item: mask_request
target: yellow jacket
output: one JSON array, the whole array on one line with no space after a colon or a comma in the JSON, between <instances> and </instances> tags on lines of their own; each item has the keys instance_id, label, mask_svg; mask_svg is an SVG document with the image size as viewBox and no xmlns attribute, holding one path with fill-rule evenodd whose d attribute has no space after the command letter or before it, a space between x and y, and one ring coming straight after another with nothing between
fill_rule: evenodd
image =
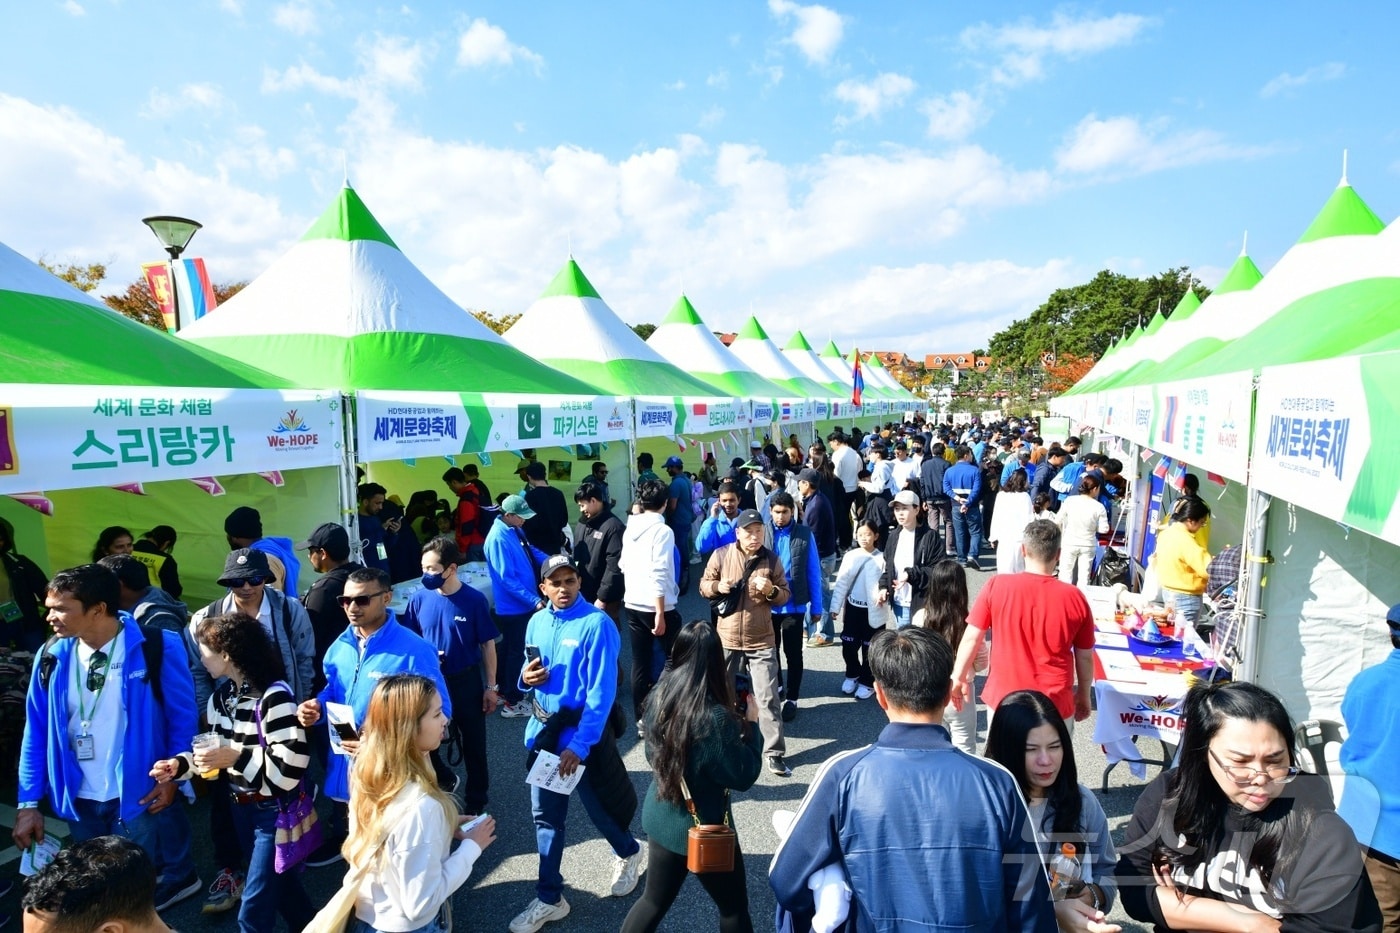
<instances>
[{"instance_id":1,"label":"yellow jacket","mask_svg":"<svg viewBox=\"0 0 1400 933\"><path fill-rule=\"evenodd\" d=\"M1155 552L1157 576L1161 586L1174 590L1194 594L1203 594L1208 581L1207 567L1212 557L1190 532L1182 522L1172 522L1158 534Z\"/></svg>"}]
</instances>

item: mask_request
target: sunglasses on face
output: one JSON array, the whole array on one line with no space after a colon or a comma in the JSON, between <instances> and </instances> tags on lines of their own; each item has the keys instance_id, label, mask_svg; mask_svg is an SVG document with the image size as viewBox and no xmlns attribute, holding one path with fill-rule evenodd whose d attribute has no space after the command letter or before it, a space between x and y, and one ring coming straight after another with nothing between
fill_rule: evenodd
<instances>
[{"instance_id":1,"label":"sunglasses on face","mask_svg":"<svg viewBox=\"0 0 1400 933\"><path fill-rule=\"evenodd\" d=\"M248 587L259 587L265 585L269 580L263 577L253 577L232 582L229 587L231 589L238 589Z\"/></svg>"},{"instance_id":2,"label":"sunglasses on face","mask_svg":"<svg viewBox=\"0 0 1400 933\"><path fill-rule=\"evenodd\" d=\"M353 604L354 605L362 608L368 606L372 600L380 596L388 595L391 591L380 591L375 593L355 596L349 596L341 595L337 600L339 604L342 608L346 608Z\"/></svg>"}]
</instances>

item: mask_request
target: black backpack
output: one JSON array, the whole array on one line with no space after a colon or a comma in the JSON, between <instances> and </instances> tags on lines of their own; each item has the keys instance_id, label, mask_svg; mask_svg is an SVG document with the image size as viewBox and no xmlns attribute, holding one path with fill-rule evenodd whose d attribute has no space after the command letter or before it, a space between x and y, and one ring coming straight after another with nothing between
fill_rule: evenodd
<instances>
[{"instance_id":1,"label":"black backpack","mask_svg":"<svg viewBox=\"0 0 1400 933\"><path fill-rule=\"evenodd\" d=\"M140 626L143 635L142 652L146 664L148 684L157 703L163 707L164 699L160 673L163 663L164 650L163 629L150 626ZM57 658L52 652L52 646L59 640L57 636L51 636L42 647L37 661L39 681L40 685L47 691L57 664Z\"/></svg>"}]
</instances>

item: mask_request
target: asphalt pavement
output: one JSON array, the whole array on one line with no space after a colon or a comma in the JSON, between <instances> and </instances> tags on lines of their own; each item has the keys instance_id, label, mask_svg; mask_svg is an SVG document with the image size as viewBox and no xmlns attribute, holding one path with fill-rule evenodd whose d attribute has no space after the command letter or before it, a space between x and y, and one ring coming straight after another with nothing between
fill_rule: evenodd
<instances>
[{"instance_id":1,"label":"asphalt pavement","mask_svg":"<svg viewBox=\"0 0 1400 933\"><path fill-rule=\"evenodd\" d=\"M778 843L770 818L777 809L795 810L821 763L834 754L872 742L887 720L873 698L861 701L840 694L843 671L840 649L833 647L804 649L805 672L798 717L784 727L792 778L779 778L764 771L751 790L733 795L736 824L744 859L751 913L756 931L771 930L775 906L766 871ZM505 933L510 920L532 900L538 863L524 768L523 719L504 719L493 714L487 730L491 768L490 812L496 817L498 834L453 900L454 930L470 933ZM578 803L571 806L563 871L571 913L566 919L546 926L547 931L616 931L643 888L645 874L635 893L619 899L608 895L615 858ZM718 914L696 879L688 879L660 930L687 933L718 929ZM1110 774L1109 791L1099 795L1117 839L1142 786L1121 765ZM166 922L179 931L236 930L235 915L201 916L202 895L165 911ZM1074 744L1081 782L1097 790L1105 762L1101 749L1092 743L1093 718L1076 726ZM195 831L195 862L206 885L214 878L206 805L200 800L191 815ZM651 779L640 740L630 731L619 744L640 800ZM305 870L304 881L314 903L323 904L341 884L344 865ZM708 603L693 592L681 601L682 618L708 617ZM973 599L991 573L969 572ZM1110 918L1132 931L1144 930L1116 908ZM989 713L979 707L979 749L985 736ZM642 840L640 808L631 829ZM623 639L623 663L630 666L627 639ZM983 554L983 566L993 566L992 554Z\"/></svg>"}]
</instances>

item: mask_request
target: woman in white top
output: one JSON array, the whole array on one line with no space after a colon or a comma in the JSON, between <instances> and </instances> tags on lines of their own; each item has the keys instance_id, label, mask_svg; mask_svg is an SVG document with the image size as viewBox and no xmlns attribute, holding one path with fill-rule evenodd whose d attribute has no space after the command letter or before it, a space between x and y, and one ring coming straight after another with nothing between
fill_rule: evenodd
<instances>
[{"instance_id":1,"label":"woman in white top","mask_svg":"<svg viewBox=\"0 0 1400 933\"><path fill-rule=\"evenodd\" d=\"M431 680L419 675L397 674L384 678L373 691L352 770L350 785L350 832L343 851L351 872L366 864L373 865L360 886L349 933L434 933L450 926L449 902L454 892L466 881L479 854L494 841L495 820L488 816L464 832L454 800L440 789L428 755L440 745L449 721L442 711L442 699ZM450 848L454 838L462 841L455 851Z\"/></svg>"},{"instance_id":2,"label":"woman in white top","mask_svg":"<svg viewBox=\"0 0 1400 933\"><path fill-rule=\"evenodd\" d=\"M841 623L841 643L846 675L842 685L842 692L864 700L873 695L873 679L868 664L869 643L874 634L894 622L894 615L889 605L880 598L882 591L880 584L884 563L883 555L877 548L879 529L875 522L863 519L855 529L856 546L843 556L833 588L829 614Z\"/></svg>"},{"instance_id":3,"label":"woman in white top","mask_svg":"<svg viewBox=\"0 0 1400 933\"><path fill-rule=\"evenodd\" d=\"M1028 479L1025 469L1018 468L1011 473L1007 482L997 494L992 514L989 538L996 549L996 573L1017 573L1025 571L1024 556L1021 549L1025 526L1035 519L1034 509L1028 490Z\"/></svg>"},{"instance_id":4,"label":"woman in white top","mask_svg":"<svg viewBox=\"0 0 1400 933\"><path fill-rule=\"evenodd\" d=\"M1061 551L1058 577L1063 582L1084 586L1090 584L1094 557L1099 537L1109 533L1108 513L1098 499L1101 484L1096 474L1084 474L1080 482L1078 495L1072 495L1062 502L1056 520L1062 530Z\"/></svg>"}]
</instances>

